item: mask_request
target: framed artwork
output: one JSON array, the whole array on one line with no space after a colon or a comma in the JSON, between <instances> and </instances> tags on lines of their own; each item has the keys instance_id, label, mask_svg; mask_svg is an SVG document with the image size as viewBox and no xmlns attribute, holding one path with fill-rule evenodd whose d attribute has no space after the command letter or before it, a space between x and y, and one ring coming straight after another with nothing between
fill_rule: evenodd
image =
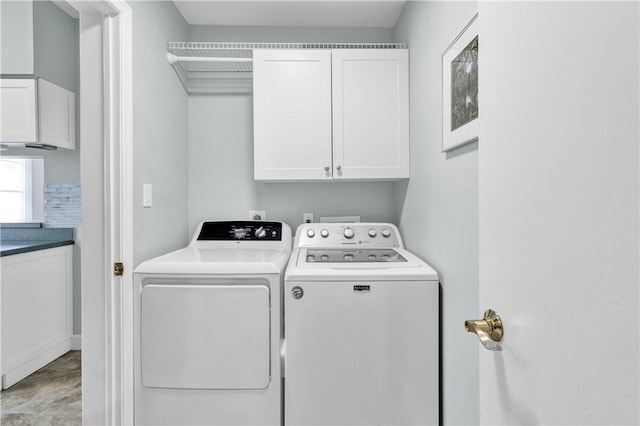
<instances>
[{"instance_id":1,"label":"framed artwork","mask_svg":"<svg viewBox=\"0 0 640 426\"><path fill-rule=\"evenodd\" d=\"M443 97L443 130L442 151L445 152L468 143L478 140L479 132L478 76L478 13L473 18L445 51L442 55Z\"/></svg>"}]
</instances>

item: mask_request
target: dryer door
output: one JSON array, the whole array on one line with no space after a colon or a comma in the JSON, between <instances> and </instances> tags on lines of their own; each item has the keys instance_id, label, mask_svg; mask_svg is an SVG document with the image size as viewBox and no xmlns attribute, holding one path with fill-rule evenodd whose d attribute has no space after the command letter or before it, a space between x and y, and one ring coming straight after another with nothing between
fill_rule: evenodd
<instances>
[{"instance_id":1,"label":"dryer door","mask_svg":"<svg viewBox=\"0 0 640 426\"><path fill-rule=\"evenodd\" d=\"M144 386L158 388L205 389L266 389L270 383L270 299L269 288L265 285L214 285L158 284L152 282L143 286L141 293L141 379Z\"/></svg>"}]
</instances>

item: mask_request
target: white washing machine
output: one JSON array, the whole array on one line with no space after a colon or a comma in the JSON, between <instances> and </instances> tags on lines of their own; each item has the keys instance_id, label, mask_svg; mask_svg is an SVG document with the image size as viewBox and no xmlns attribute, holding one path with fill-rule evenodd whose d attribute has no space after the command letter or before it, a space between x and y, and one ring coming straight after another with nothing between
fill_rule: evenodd
<instances>
[{"instance_id":1,"label":"white washing machine","mask_svg":"<svg viewBox=\"0 0 640 426\"><path fill-rule=\"evenodd\" d=\"M142 263L135 269L134 336L135 369L134 374L135 398L134 411L136 424L281 425L282 395L280 360L281 320L280 309L283 274L291 251L291 228L284 223L261 221L226 221L201 223L188 247Z\"/></svg>"},{"instance_id":2,"label":"white washing machine","mask_svg":"<svg viewBox=\"0 0 640 426\"><path fill-rule=\"evenodd\" d=\"M399 232L394 225L377 223L313 223L301 225L297 230L292 254L286 271L284 292L285 376L284 423L288 425L428 425L439 424L439 284L436 272L416 256L404 249Z\"/></svg>"}]
</instances>

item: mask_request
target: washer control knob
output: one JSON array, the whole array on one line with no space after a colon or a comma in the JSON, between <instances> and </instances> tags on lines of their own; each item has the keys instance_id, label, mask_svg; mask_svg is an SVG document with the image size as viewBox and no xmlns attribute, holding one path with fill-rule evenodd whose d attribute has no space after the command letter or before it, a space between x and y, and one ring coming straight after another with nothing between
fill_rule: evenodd
<instances>
[{"instance_id":1,"label":"washer control knob","mask_svg":"<svg viewBox=\"0 0 640 426\"><path fill-rule=\"evenodd\" d=\"M348 227L344 229L343 234L345 238L349 239L353 238L355 234L352 228L350 228Z\"/></svg>"},{"instance_id":2,"label":"washer control knob","mask_svg":"<svg viewBox=\"0 0 640 426\"><path fill-rule=\"evenodd\" d=\"M381 232L383 236L383 237L387 238L390 237L391 233L392 232L388 229L386 228L381 231Z\"/></svg>"},{"instance_id":3,"label":"washer control knob","mask_svg":"<svg viewBox=\"0 0 640 426\"><path fill-rule=\"evenodd\" d=\"M369 228L368 234L371 238L375 238L377 235L377 231L375 229L371 228L370 230Z\"/></svg>"},{"instance_id":4,"label":"washer control knob","mask_svg":"<svg viewBox=\"0 0 640 426\"><path fill-rule=\"evenodd\" d=\"M260 227L256 229L255 234L256 238L262 239L263 238L266 236L266 230L263 228L265 227Z\"/></svg>"},{"instance_id":5,"label":"washer control knob","mask_svg":"<svg viewBox=\"0 0 640 426\"><path fill-rule=\"evenodd\" d=\"M309 238L313 238L315 235L315 231L312 229L308 229L306 234Z\"/></svg>"},{"instance_id":6,"label":"washer control knob","mask_svg":"<svg viewBox=\"0 0 640 426\"><path fill-rule=\"evenodd\" d=\"M244 239L246 236L246 230L243 228L238 228L233 230L234 236L235 238L240 239Z\"/></svg>"},{"instance_id":7,"label":"washer control knob","mask_svg":"<svg viewBox=\"0 0 640 426\"><path fill-rule=\"evenodd\" d=\"M326 238L329 236L329 231L326 229L322 229L320 232L321 237Z\"/></svg>"},{"instance_id":8,"label":"washer control knob","mask_svg":"<svg viewBox=\"0 0 640 426\"><path fill-rule=\"evenodd\" d=\"M354 255L348 253L344 255L343 258L345 261L350 262L354 261Z\"/></svg>"}]
</instances>

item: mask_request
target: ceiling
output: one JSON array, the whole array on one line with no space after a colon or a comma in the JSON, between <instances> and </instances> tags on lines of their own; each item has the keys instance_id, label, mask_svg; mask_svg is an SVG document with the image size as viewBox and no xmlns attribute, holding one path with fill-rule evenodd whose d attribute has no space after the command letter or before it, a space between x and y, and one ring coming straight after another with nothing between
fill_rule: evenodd
<instances>
[{"instance_id":1,"label":"ceiling","mask_svg":"<svg viewBox=\"0 0 640 426\"><path fill-rule=\"evenodd\" d=\"M323 0L211 0L173 0L178 9L188 23L194 25L227 25L313 27L347 27L390 28L394 27L406 0L349 0L345 1Z\"/></svg>"}]
</instances>

